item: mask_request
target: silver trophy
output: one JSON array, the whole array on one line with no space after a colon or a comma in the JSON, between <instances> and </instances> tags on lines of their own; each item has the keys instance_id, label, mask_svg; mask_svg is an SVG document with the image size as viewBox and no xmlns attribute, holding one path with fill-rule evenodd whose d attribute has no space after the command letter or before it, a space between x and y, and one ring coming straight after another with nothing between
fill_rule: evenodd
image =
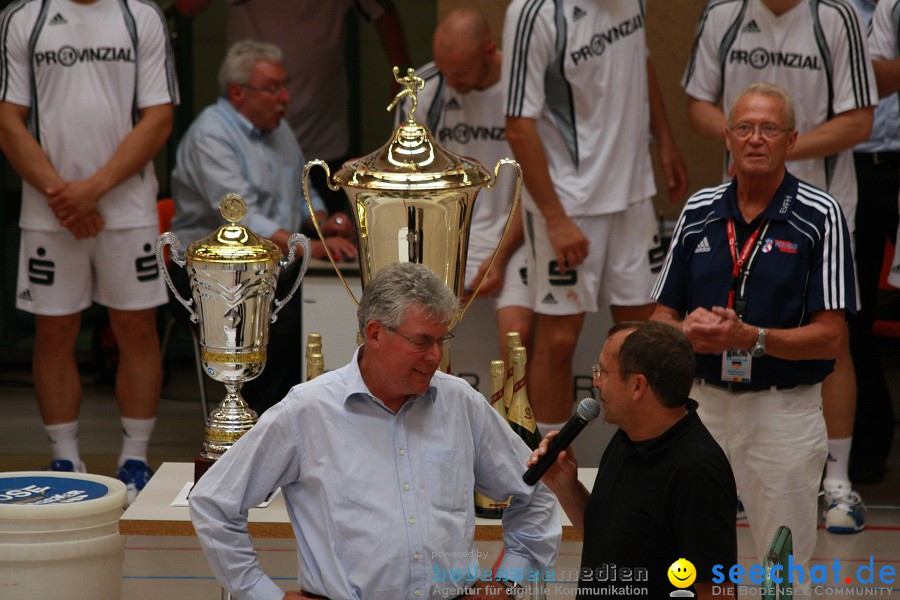
<instances>
[{"instance_id":1,"label":"silver trophy","mask_svg":"<svg viewBox=\"0 0 900 600\"><path fill-rule=\"evenodd\" d=\"M205 470L199 462L207 462L206 469L256 423L257 415L240 395L241 384L257 377L265 367L270 323L276 322L278 312L294 295L307 269L311 252L308 237L294 233L288 241L289 253L286 259L274 243L258 236L238 223L246 215L247 207L242 197L228 193L220 203L220 211L228 223L207 237L190 244L182 260L179 256L181 242L173 232L166 232L159 236L156 245L156 256L166 281L175 296L187 309L193 322L198 323L202 365L207 375L225 385L227 393L224 399L207 417L203 450L198 460L197 470L201 476ZM293 263L297 246L304 248L299 274L287 296L282 301L274 298L279 271ZM188 272L192 299L185 299L176 290L165 264L165 249L171 245L171 261Z\"/></svg>"}]
</instances>

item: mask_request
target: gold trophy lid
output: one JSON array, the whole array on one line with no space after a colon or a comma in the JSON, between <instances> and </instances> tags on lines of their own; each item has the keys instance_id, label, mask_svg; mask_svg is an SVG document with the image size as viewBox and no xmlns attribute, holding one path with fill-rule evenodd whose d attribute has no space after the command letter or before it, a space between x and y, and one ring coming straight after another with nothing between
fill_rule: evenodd
<instances>
[{"instance_id":1,"label":"gold trophy lid","mask_svg":"<svg viewBox=\"0 0 900 600\"><path fill-rule=\"evenodd\" d=\"M219 206L221 214L229 222L207 237L190 244L185 254L189 260L212 263L228 263L235 264L280 261L283 255L280 249L271 241L261 237L238 223L246 215L247 205L242 197L232 193L223 197Z\"/></svg>"},{"instance_id":2,"label":"gold trophy lid","mask_svg":"<svg viewBox=\"0 0 900 600\"><path fill-rule=\"evenodd\" d=\"M414 75L414 69L408 69L407 77L399 77L399 69L394 66L393 71L396 81L405 87L387 108L390 112L404 96L410 98L411 106L406 122L397 127L388 143L374 153L346 163L334 174L333 179L341 186L366 189L395 190L442 190L485 185L491 176L478 161L457 155L440 146L434 139L427 127L415 121L414 114L418 103L416 90L424 88L424 80Z\"/></svg>"}]
</instances>

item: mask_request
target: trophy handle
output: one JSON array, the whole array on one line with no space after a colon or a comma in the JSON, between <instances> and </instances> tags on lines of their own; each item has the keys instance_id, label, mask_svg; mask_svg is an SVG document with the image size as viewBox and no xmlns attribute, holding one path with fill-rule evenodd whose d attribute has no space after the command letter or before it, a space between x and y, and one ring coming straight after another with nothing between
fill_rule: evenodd
<instances>
[{"instance_id":1,"label":"trophy handle","mask_svg":"<svg viewBox=\"0 0 900 600\"><path fill-rule=\"evenodd\" d=\"M326 253L345 289L357 307L359 306L359 302L347 284L341 271L334 259L329 249L317 219L311 201L311 197L309 193L309 173L313 167L318 165L324 169L326 173L326 182L329 188L334 191L340 190L340 186L334 184L332 180L329 166L324 160L316 159L309 162L305 165L302 180L303 191L313 224L316 231L325 248Z\"/></svg>"},{"instance_id":2,"label":"trophy handle","mask_svg":"<svg viewBox=\"0 0 900 600\"><path fill-rule=\"evenodd\" d=\"M508 215L504 229L497 247L494 252L489 263L484 276L478 284L465 306L461 310L456 322L460 322L473 301L476 298L481 286L491 269L502 245L504 241L519 203L523 181L523 176L521 167L517 161L507 158L503 158L498 161L494 168L494 178L485 185L485 189L492 190L496 185L498 181L500 167L505 164L509 164L515 169L517 178L515 186L513 202Z\"/></svg>"},{"instance_id":3,"label":"trophy handle","mask_svg":"<svg viewBox=\"0 0 900 600\"><path fill-rule=\"evenodd\" d=\"M163 274L165 281L177 300L188 310L192 323L198 323L198 318L193 308L193 300L186 300L179 293L172 280L167 267L164 254L166 245L172 248L170 255L172 262L184 269L185 267L185 261L179 255L181 244L179 239L172 231L163 233L159 236L156 242L156 254L157 262Z\"/></svg>"},{"instance_id":4,"label":"trophy handle","mask_svg":"<svg viewBox=\"0 0 900 600\"><path fill-rule=\"evenodd\" d=\"M289 239L287 244L289 249L289 253L287 257L279 262L279 266L283 268L291 264L294 260L297 246L302 246L303 250L303 255L299 273L291 289L283 300L276 299L274 302L275 308L271 316L270 322L274 324L277 320L277 314L283 307L292 298L299 286L307 270L311 253L310 242L307 236L297 233L293 233Z\"/></svg>"}]
</instances>

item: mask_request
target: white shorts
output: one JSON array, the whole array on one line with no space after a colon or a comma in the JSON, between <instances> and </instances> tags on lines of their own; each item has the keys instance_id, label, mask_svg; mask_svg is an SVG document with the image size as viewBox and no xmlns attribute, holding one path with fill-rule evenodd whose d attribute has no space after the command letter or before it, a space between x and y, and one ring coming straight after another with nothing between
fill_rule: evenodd
<instances>
[{"instance_id":1,"label":"white shorts","mask_svg":"<svg viewBox=\"0 0 900 600\"><path fill-rule=\"evenodd\" d=\"M88 308L93 301L113 309L126 310L141 310L165 304L168 299L165 285L155 258L155 243L158 232L156 225L130 229L103 230L96 237L77 241L68 231L56 232L21 230L16 307L38 315L57 316L73 314Z\"/></svg>"},{"instance_id":2,"label":"white shorts","mask_svg":"<svg viewBox=\"0 0 900 600\"><path fill-rule=\"evenodd\" d=\"M792 531L794 561L809 569L817 536L819 483L828 453L826 428L822 410L821 384L798 386L790 389L735 393L709 384L695 382L690 395L699 403L698 415L724 451L732 467L738 494L744 505L760 564L779 525L787 525Z\"/></svg>"},{"instance_id":3,"label":"white shorts","mask_svg":"<svg viewBox=\"0 0 900 600\"><path fill-rule=\"evenodd\" d=\"M523 245L516 250L507 263L504 275L503 287L498 295L492 298L496 310L510 306L519 306L530 308L531 304L527 273L527 248ZM473 280L479 269L482 261L476 260L467 260L466 283L467 290L474 285Z\"/></svg>"},{"instance_id":4,"label":"white shorts","mask_svg":"<svg viewBox=\"0 0 900 600\"><path fill-rule=\"evenodd\" d=\"M652 200L647 199L632 205L626 210L606 215L574 217L573 220L590 242L588 255L583 263L561 274L557 266L556 255L547 235L545 221L539 212L524 211L526 245L529 249L530 273L529 281L533 308L536 313L550 315L571 315L597 311L599 305L636 306L652 304L651 292L664 257L658 225Z\"/></svg>"}]
</instances>

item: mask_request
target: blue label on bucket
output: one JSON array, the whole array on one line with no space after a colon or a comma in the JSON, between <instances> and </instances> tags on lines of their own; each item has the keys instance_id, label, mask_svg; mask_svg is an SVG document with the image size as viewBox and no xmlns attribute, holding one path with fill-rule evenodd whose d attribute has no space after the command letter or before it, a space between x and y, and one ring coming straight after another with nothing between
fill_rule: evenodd
<instances>
[{"instance_id":1,"label":"blue label on bucket","mask_svg":"<svg viewBox=\"0 0 900 600\"><path fill-rule=\"evenodd\" d=\"M0 505L35 505L66 504L105 497L109 493L109 489L106 485L93 481L74 478L67 478L48 476L30 476L28 477L16 477L0 478Z\"/></svg>"}]
</instances>

